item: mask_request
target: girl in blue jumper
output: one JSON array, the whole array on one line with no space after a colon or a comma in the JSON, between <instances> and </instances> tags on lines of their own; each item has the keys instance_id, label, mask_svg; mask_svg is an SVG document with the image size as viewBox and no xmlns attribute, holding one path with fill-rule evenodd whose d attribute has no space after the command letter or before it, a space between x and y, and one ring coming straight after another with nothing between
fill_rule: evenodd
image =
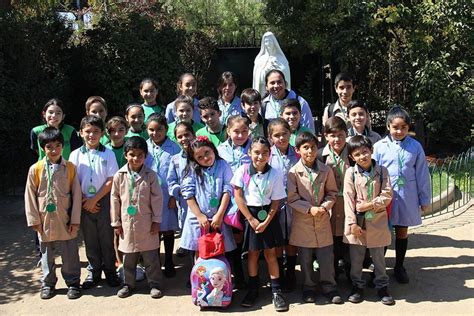
<instances>
[{"instance_id":1,"label":"girl in blue jumper","mask_svg":"<svg viewBox=\"0 0 474 316\"><path fill-rule=\"evenodd\" d=\"M233 173L241 164L250 163L250 158L248 154L251 142L249 135L250 130L249 127L249 120L241 115L234 115L229 117L227 123L227 129L228 139L223 143L218 146L218 150L220 157L226 161L230 166Z\"/></svg>"},{"instance_id":2,"label":"girl in blue jumper","mask_svg":"<svg viewBox=\"0 0 474 316\"><path fill-rule=\"evenodd\" d=\"M220 118L221 124L227 125L227 121L230 116L234 115L238 115L242 112L241 103L240 97L236 94L238 86L237 81L235 74L229 71L225 71L227 72L222 73L218 80L217 87L218 97L219 95L218 101L219 107L222 114Z\"/></svg>"},{"instance_id":3,"label":"girl in blue jumper","mask_svg":"<svg viewBox=\"0 0 474 316\"><path fill-rule=\"evenodd\" d=\"M378 164L388 169L393 190L392 208L390 222L395 228L396 240L395 244L396 254L396 261L394 271L396 279L399 283L408 283L409 279L403 264L407 248L408 236L408 227L422 224L421 216L429 207L431 199L430 177L428 167L423 149L419 142L408 135L411 119L408 113L400 107L394 107L389 112L387 118L387 128L390 134L374 145L374 158Z\"/></svg>"}]
</instances>

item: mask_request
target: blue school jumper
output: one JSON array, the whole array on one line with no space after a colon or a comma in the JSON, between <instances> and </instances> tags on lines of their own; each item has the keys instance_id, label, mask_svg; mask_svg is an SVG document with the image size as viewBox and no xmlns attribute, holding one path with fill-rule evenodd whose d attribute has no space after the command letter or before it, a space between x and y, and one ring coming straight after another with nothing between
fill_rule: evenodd
<instances>
[{"instance_id":1,"label":"blue school jumper","mask_svg":"<svg viewBox=\"0 0 474 316\"><path fill-rule=\"evenodd\" d=\"M219 145L217 149L220 157L223 159L230 165L232 172L235 172L236 169L242 165L247 163L247 164L251 163L250 157L248 153L251 143L250 139L242 146L234 146L230 137L229 139L220 145Z\"/></svg>"}]
</instances>

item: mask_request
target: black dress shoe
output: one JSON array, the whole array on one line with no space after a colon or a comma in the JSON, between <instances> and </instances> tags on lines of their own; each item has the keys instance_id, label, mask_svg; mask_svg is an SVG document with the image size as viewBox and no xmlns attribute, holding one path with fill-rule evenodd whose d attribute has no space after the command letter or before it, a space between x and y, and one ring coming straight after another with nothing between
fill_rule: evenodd
<instances>
[{"instance_id":1,"label":"black dress shoe","mask_svg":"<svg viewBox=\"0 0 474 316\"><path fill-rule=\"evenodd\" d=\"M350 296L348 297L348 301L352 303L359 303L363 301L363 289L355 286L353 286Z\"/></svg>"},{"instance_id":2,"label":"black dress shoe","mask_svg":"<svg viewBox=\"0 0 474 316\"><path fill-rule=\"evenodd\" d=\"M246 307L252 307L258 297L258 290L256 289L249 289L249 290L245 296L241 303L241 306Z\"/></svg>"},{"instance_id":3,"label":"black dress shoe","mask_svg":"<svg viewBox=\"0 0 474 316\"><path fill-rule=\"evenodd\" d=\"M179 257L186 257L188 254L188 250L180 247L176 251L176 256Z\"/></svg>"},{"instance_id":4,"label":"black dress shoe","mask_svg":"<svg viewBox=\"0 0 474 316\"><path fill-rule=\"evenodd\" d=\"M394 305L395 303L395 302L391 295L388 293L387 288L388 287L384 287L378 290L378 295L384 305Z\"/></svg>"},{"instance_id":5,"label":"black dress shoe","mask_svg":"<svg viewBox=\"0 0 474 316\"><path fill-rule=\"evenodd\" d=\"M333 291L326 294L325 295L331 303L336 304L343 304L343 302L342 298L337 291Z\"/></svg>"},{"instance_id":6,"label":"black dress shoe","mask_svg":"<svg viewBox=\"0 0 474 316\"><path fill-rule=\"evenodd\" d=\"M106 281L109 287L118 287L121 283L119 278L117 274L114 272L115 273L106 274Z\"/></svg>"},{"instance_id":7,"label":"black dress shoe","mask_svg":"<svg viewBox=\"0 0 474 316\"><path fill-rule=\"evenodd\" d=\"M171 265L165 265L165 268L163 272L164 276L168 278L171 278L176 276L176 270L174 264L169 264Z\"/></svg>"},{"instance_id":8,"label":"black dress shoe","mask_svg":"<svg viewBox=\"0 0 474 316\"><path fill-rule=\"evenodd\" d=\"M79 285L75 286L72 286L68 287L67 295L68 299L77 299L81 297L81 291L79 287Z\"/></svg>"},{"instance_id":9,"label":"black dress shoe","mask_svg":"<svg viewBox=\"0 0 474 316\"><path fill-rule=\"evenodd\" d=\"M45 286L41 288L41 292L40 295L41 299L45 299L43 300L49 299L55 296L55 288L53 287Z\"/></svg>"},{"instance_id":10,"label":"black dress shoe","mask_svg":"<svg viewBox=\"0 0 474 316\"><path fill-rule=\"evenodd\" d=\"M84 281L82 285L82 289L90 289L98 285L98 284L101 280L101 278L99 277L93 277L92 275L88 275Z\"/></svg>"},{"instance_id":11,"label":"black dress shoe","mask_svg":"<svg viewBox=\"0 0 474 316\"><path fill-rule=\"evenodd\" d=\"M302 299L304 303L315 303L316 299L316 292L312 290L304 290L303 292Z\"/></svg>"},{"instance_id":12,"label":"black dress shoe","mask_svg":"<svg viewBox=\"0 0 474 316\"><path fill-rule=\"evenodd\" d=\"M286 301L281 292L282 291L277 291L273 293L272 294L273 298L273 302L275 309L277 312L288 311L289 307Z\"/></svg>"},{"instance_id":13,"label":"black dress shoe","mask_svg":"<svg viewBox=\"0 0 474 316\"><path fill-rule=\"evenodd\" d=\"M396 279L398 283L403 284L408 284L409 282L409 278L405 269L402 265L401 267L395 267L394 270L395 279Z\"/></svg>"}]
</instances>

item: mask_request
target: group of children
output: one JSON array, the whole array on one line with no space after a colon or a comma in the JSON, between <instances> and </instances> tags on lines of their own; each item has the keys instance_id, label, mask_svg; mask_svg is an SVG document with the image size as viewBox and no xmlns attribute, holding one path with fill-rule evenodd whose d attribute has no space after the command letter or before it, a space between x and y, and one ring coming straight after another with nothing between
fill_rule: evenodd
<instances>
[{"instance_id":1,"label":"group of children","mask_svg":"<svg viewBox=\"0 0 474 316\"><path fill-rule=\"evenodd\" d=\"M106 122L107 108L105 99L95 96L86 101L86 115L80 123L79 137L72 126L64 124L64 111L59 99L50 100L43 109L44 124L31 131L32 148L40 158L29 170L25 193L25 207L28 223L38 234L43 274L42 278L41 299L54 297L56 280L53 249L61 248L63 264L61 271L68 287L67 296L71 299L80 297L81 291L98 285L103 271L109 287L122 285L117 295L122 298L129 296L135 288L137 263L141 261L154 299L162 296L160 241L164 243L164 276L173 278L176 273L173 259L174 233L181 232L179 253L189 253L193 260L198 257L198 238L211 228L220 230L224 237L225 251L231 262L235 289L249 289L241 304L250 308L259 294L259 257L262 250L268 269L274 306L277 311L289 310L283 293L295 288L295 268L298 257L303 278L302 300L314 303L318 284L330 302L337 304L344 303L336 288L339 275L343 271L354 285L348 300L357 303L363 301L363 269L373 264L373 282L382 303L390 305L395 302L388 292L388 278L385 265L385 250L391 243L391 227L395 228L396 262L394 272L398 283L409 283L404 265L408 227L422 223L420 213L429 206L431 193L428 170L422 146L409 136L410 116L401 107L392 108L387 117L388 136L382 138L370 128L369 111L363 103L351 98L355 88L353 76L344 73L337 75L335 85L339 100L325 109L323 119L326 145L322 146L316 137L310 108L307 102L293 91L288 91L283 73L273 69L265 76L268 95L264 98L254 89L244 89L238 98L235 74L224 72L218 82L218 98L195 99L197 85L193 74L183 74L178 81L178 98L164 108L158 103L159 87L153 79L143 79L139 89L144 102L127 106L124 117L114 116ZM82 229L88 262L88 274L81 286L77 238L78 227ZM224 223L225 215L234 207L239 208L243 231ZM247 279L244 275L241 257L247 253ZM123 267L122 278L117 275L116 263Z\"/></svg>"}]
</instances>

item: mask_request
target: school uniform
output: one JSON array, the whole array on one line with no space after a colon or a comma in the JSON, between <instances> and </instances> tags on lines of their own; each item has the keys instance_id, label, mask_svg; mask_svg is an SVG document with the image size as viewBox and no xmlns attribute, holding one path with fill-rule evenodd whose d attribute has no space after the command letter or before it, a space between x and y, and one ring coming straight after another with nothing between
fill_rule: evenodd
<instances>
[{"instance_id":1,"label":"school uniform","mask_svg":"<svg viewBox=\"0 0 474 316\"><path fill-rule=\"evenodd\" d=\"M263 223L264 219L258 217L258 213L263 210L268 213L270 209L271 202L274 200L281 200L287 197L283 183L283 175L279 169L272 168L268 163L262 173L258 172L255 168L252 163L239 167L235 172L231 182L234 187L238 187L243 189L244 197L248 208L253 217ZM245 223L243 249L250 250L255 250L270 249L276 247L283 246L284 242L281 228L279 222L278 214L275 215L262 233L256 234L246 219Z\"/></svg>"},{"instance_id":2,"label":"school uniform","mask_svg":"<svg viewBox=\"0 0 474 316\"><path fill-rule=\"evenodd\" d=\"M419 142L409 136L405 137L402 141L395 141L390 135L377 142L374 146L374 150L373 157L378 164L387 168L389 173L393 191L393 195L390 222L392 225L405 226L415 226L422 224L419 208L422 205L429 205L431 202L431 191L429 170L423 149Z\"/></svg>"},{"instance_id":3,"label":"school uniform","mask_svg":"<svg viewBox=\"0 0 474 316\"><path fill-rule=\"evenodd\" d=\"M270 94L262 100L262 104L261 113L263 117L269 120L280 117L281 107L282 102L286 99L298 99L301 106L301 125L306 127L310 129L314 133L315 129L314 122L312 114L310 107L308 103L305 99L298 95L292 90L288 91L287 89L286 95L283 99L279 100L276 99Z\"/></svg>"},{"instance_id":4,"label":"school uniform","mask_svg":"<svg viewBox=\"0 0 474 316\"><path fill-rule=\"evenodd\" d=\"M151 160L151 164L147 164L158 176L159 180L159 184L161 188L163 197L162 214L162 219L160 227L160 231L175 231L179 229L177 209L172 209L168 208L170 196L168 192L168 183L167 178L172 156L180 152L180 147L168 138L167 137L161 146L155 145L151 139L147 140L148 150L148 156Z\"/></svg>"},{"instance_id":5,"label":"school uniform","mask_svg":"<svg viewBox=\"0 0 474 316\"><path fill-rule=\"evenodd\" d=\"M178 122L177 121L173 121L175 122L169 123L167 133L167 137L171 139L173 142L177 143L177 141L174 131L175 133L175 129ZM202 128L206 126L198 121L194 121L194 120L190 123L192 124L192 128L195 133Z\"/></svg>"},{"instance_id":6,"label":"school uniform","mask_svg":"<svg viewBox=\"0 0 474 316\"><path fill-rule=\"evenodd\" d=\"M295 147L296 145L296 138L300 133L305 132L309 132L313 134L314 136L314 130L312 130L306 127L301 125L301 123L300 123L297 129L296 129L292 132L291 133L289 142L291 146Z\"/></svg>"},{"instance_id":7,"label":"school uniform","mask_svg":"<svg viewBox=\"0 0 474 316\"><path fill-rule=\"evenodd\" d=\"M365 281L362 277L363 262L365 257L366 249L369 249L375 268L375 276L374 283L377 289L388 286L389 278L386 273L384 247L391 244L391 235L388 224L388 217L386 208L392 199L392 190L387 170L384 166L376 165L374 160L371 171L366 171L357 165L348 169L345 175L344 184L345 220L344 242L350 244L351 270L351 278L353 285L362 288L365 286ZM369 213L374 215L372 220L367 219L368 212L357 215L356 206L358 202L369 202L370 200L374 202L374 209ZM351 226L356 224L363 227L362 235L358 237L351 234ZM368 190L372 185L372 193ZM373 194L372 198L368 195Z\"/></svg>"},{"instance_id":8,"label":"school uniform","mask_svg":"<svg viewBox=\"0 0 474 316\"><path fill-rule=\"evenodd\" d=\"M68 229L70 224L80 225L81 219L81 212L82 198L79 180L76 172L71 180L68 175L67 162L64 158L57 164L50 164L45 161L44 166L39 175L39 183L36 177L38 163L31 166L29 170L25 191L25 210L28 227L41 225L43 233L38 235L40 241L41 261L43 275L41 281L43 287L54 287L57 283L55 259L55 249L60 248L62 261L61 272L67 286L78 287L80 282L80 264L77 240L77 233L70 233ZM51 194L48 196L48 169L51 176ZM47 211L47 204L55 203L56 209L53 211Z\"/></svg>"},{"instance_id":9,"label":"school uniform","mask_svg":"<svg viewBox=\"0 0 474 316\"><path fill-rule=\"evenodd\" d=\"M81 228L83 232L87 258L89 262L88 271L96 279L100 279L102 269L107 276L115 275L115 255L113 239L115 234L110 224L110 195L106 194L98 203L100 206L100 211L96 213L92 213L85 210L82 211L81 220ZM92 186L99 192L105 182L117 172L118 168L114 153L99 143L98 149L88 149L85 145L77 149L71 153L70 160L76 167L81 185L81 190L84 197L90 198L96 194L88 191Z\"/></svg>"},{"instance_id":10,"label":"school uniform","mask_svg":"<svg viewBox=\"0 0 474 316\"><path fill-rule=\"evenodd\" d=\"M145 118L144 121L146 122L149 116L154 113L161 114L165 115L165 112L166 108L160 105L156 104L152 106L148 105L147 106L144 102L141 106L143 108L145 116L143 117Z\"/></svg>"},{"instance_id":11,"label":"school uniform","mask_svg":"<svg viewBox=\"0 0 474 316\"><path fill-rule=\"evenodd\" d=\"M149 138L149 136L146 130L146 128L144 128L139 132L135 132L131 130L133 129L129 129L126 135L124 136L127 138L129 138L133 136L137 136L141 137L146 140L150 139Z\"/></svg>"},{"instance_id":12,"label":"school uniform","mask_svg":"<svg viewBox=\"0 0 474 316\"><path fill-rule=\"evenodd\" d=\"M202 177L198 176L194 170L190 170L183 178L181 190L183 198L187 200L194 198L198 204L200 211L210 219L217 213L218 207L211 207L211 199L215 198L221 202L223 193L228 193L232 198L233 194L233 189L230 183L232 176L232 172L230 167L223 159L217 159L212 167L202 169ZM181 246L182 248L194 251L198 249L198 240L201 235L201 229L197 218L191 210L188 210L181 237ZM237 248L234 240L231 227L223 222L220 230L224 237L225 252L229 252Z\"/></svg>"},{"instance_id":13,"label":"school uniform","mask_svg":"<svg viewBox=\"0 0 474 316\"><path fill-rule=\"evenodd\" d=\"M188 208L187 202L183 197L181 192L181 188L183 173L187 165L187 159L186 154L183 150L181 152L171 157L171 161L169 167L167 176L168 190L169 195L174 197L176 199L178 206L178 224L181 231L185 221Z\"/></svg>"},{"instance_id":14,"label":"school uniform","mask_svg":"<svg viewBox=\"0 0 474 316\"><path fill-rule=\"evenodd\" d=\"M158 249L160 245L160 240L158 235L152 235L150 231L152 223L162 223L162 212L163 198L162 193L156 173L151 169L145 166L137 173L130 171L128 164L120 169L114 176L111 192L111 207L110 211L111 227L122 227L123 231L123 235L119 237L119 241L118 250L124 253L123 263L124 265L124 284L133 288L135 287L136 267L140 254L142 256L147 278L151 288L158 287L161 280L161 267ZM131 206L135 206L136 214L129 214L128 209ZM132 189L132 196L129 194ZM133 185L131 178L133 177Z\"/></svg>"},{"instance_id":15,"label":"school uniform","mask_svg":"<svg viewBox=\"0 0 474 316\"><path fill-rule=\"evenodd\" d=\"M287 179L288 173L291 167L295 165L298 161L300 157L292 146L288 146L288 150L287 155L281 153L274 144L271 149L269 164L272 168L280 170L283 176L283 184L286 189L287 187ZM287 203L286 199L281 202L280 209L278 216L284 239L287 244L291 231L292 216L292 212L291 208L287 207Z\"/></svg>"},{"instance_id":16,"label":"school uniform","mask_svg":"<svg viewBox=\"0 0 474 316\"><path fill-rule=\"evenodd\" d=\"M267 138L268 136L268 126L270 121L266 119L264 119L261 114L258 114L257 121L258 122L252 122L250 118L245 112L241 112L241 116L246 118L249 120L250 138L252 139L256 137L261 136Z\"/></svg>"},{"instance_id":17,"label":"school uniform","mask_svg":"<svg viewBox=\"0 0 474 316\"><path fill-rule=\"evenodd\" d=\"M340 104L339 99L334 103L331 117L333 116L337 116L344 120L347 126L347 128L351 128L351 124L348 118L348 112L347 107ZM329 107L333 105L331 103L330 105L326 106L323 112L322 121L322 125L325 126L327 120L330 118L329 114Z\"/></svg>"},{"instance_id":18,"label":"school uniform","mask_svg":"<svg viewBox=\"0 0 474 316\"><path fill-rule=\"evenodd\" d=\"M227 121L230 116L234 115L238 115L242 112L241 100L238 96L234 96L233 100L229 103L225 103L225 101L221 98L219 98L217 102L218 102L219 108L221 112L220 121L222 125L227 125Z\"/></svg>"},{"instance_id":19,"label":"school uniform","mask_svg":"<svg viewBox=\"0 0 474 316\"><path fill-rule=\"evenodd\" d=\"M124 145L126 141L128 138L126 137L122 146L116 147L114 147L109 141L106 145L105 143L105 147L109 149L114 153L118 167L119 168L123 167L127 162L127 161L124 154Z\"/></svg>"},{"instance_id":20,"label":"school uniform","mask_svg":"<svg viewBox=\"0 0 474 316\"><path fill-rule=\"evenodd\" d=\"M78 135L77 131L71 125L63 124L59 129L64 138L64 142L62 152L62 157L67 160L68 160L71 152L76 149L82 145L82 139ZM45 124L38 126L34 127L30 132L30 148L38 153L38 161L45 157L45 152L41 147L39 142L38 135L48 126Z\"/></svg>"},{"instance_id":21,"label":"school uniform","mask_svg":"<svg viewBox=\"0 0 474 316\"><path fill-rule=\"evenodd\" d=\"M100 144L104 145L104 146L109 143L110 143L110 138L108 134L106 133L103 134L105 135L102 135L99 142L100 142Z\"/></svg>"},{"instance_id":22,"label":"school uniform","mask_svg":"<svg viewBox=\"0 0 474 316\"><path fill-rule=\"evenodd\" d=\"M359 135L363 135L370 139L373 145L377 142L383 138L376 132L366 127L363 132L364 133L358 133L355 128L351 127L349 128L348 129L348 134L347 141L348 141L354 136Z\"/></svg>"},{"instance_id":23,"label":"school uniform","mask_svg":"<svg viewBox=\"0 0 474 316\"><path fill-rule=\"evenodd\" d=\"M167 120L168 124L170 124L176 120L175 104L176 100L167 105L165 111L165 116ZM199 104L199 100L197 98L193 98L193 121L196 122L200 123L201 121L198 105Z\"/></svg>"},{"instance_id":24,"label":"school uniform","mask_svg":"<svg viewBox=\"0 0 474 316\"><path fill-rule=\"evenodd\" d=\"M225 126L221 126L221 130L219 132L215 133L210 131L208 127L209 126L204 126L196 132L196 136L204 136L208 137L211 142L213 143L216 148L227 139L226 127Z\"/></svg>"},{"instance_id":25,"label":"school uniform","mask_svg":"<svg viewBox=\"0 0 474 316\"><path fill-rule=\"evenodd\" d=\"M335 272L333 262L333 241L330 220L331 209L336 201L338 191L333 173L330 167L316 160L312 168L306 167L300 159L290 170L288 176L288 206L292 208L293 212L293 220L289 244L299 247L298 251L303 279L303 284L304 290L314 290L318 283L315 278L313 272L313 255L316 254L320 269L320 276L319 281L325 294L336 291ZM314 206L320 206L326 208L328 212L319 217L312 216L310 209Z\"/></svg>"},{"instance_id":26,"label":"school uniform","mask_svg":"<svg viewBox=\"0 0 474 316\"><path fill-rule=\"evenodd\" d=\"M217 147L218 152L219 156L227 162L230 166L233 172L235 172L237 168L244 164L250 164L251 160L248 153L251 145L251 140L249 139L241 146L234 146L230 138L223 143Z\"/></svg>"}]
</instances>

